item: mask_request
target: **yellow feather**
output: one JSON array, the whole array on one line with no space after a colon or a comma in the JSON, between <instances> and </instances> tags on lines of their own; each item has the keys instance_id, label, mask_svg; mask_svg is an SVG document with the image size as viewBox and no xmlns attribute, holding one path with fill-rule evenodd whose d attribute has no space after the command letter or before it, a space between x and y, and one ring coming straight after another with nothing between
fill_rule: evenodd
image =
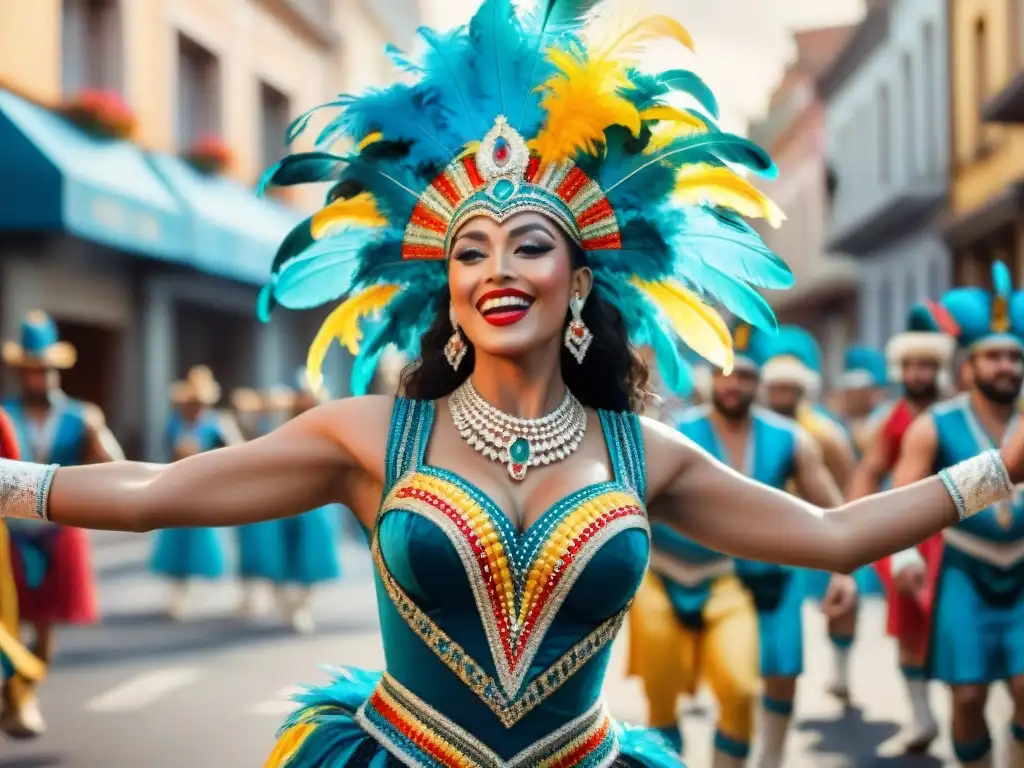
<instances>
[{"instance_id":1,"label":"yellow feather","mask_svg":"<svg viewBox=\"0 0 1024 768\"><path fill-rule=\"evenodd\" d=\"M670 280L655 282L632 278L630 282L644 293L665 313L677 335L692 349L727 374L732 370L734 359L732 340L726 323L715 309L705 303L695 294L676 281Z\"/></svg>"},{"instance_id":2,"label":"yellow feather","mask_svg":"<svg viewBox=\"0 0 1024 768\"><path fill-rule=\"evenodd\" d=\"M654 15L635 20L644 10L631 3L621 11L602 14L596 17L587 27L584 34L588 49L596 56L602 58L615 58L621 61L633 61L650 43L660 40L673 40L692 51L695 47L690 33L680 22L666 15Z\"/></svg>"},{"instance_id":3,"label":"yellow feather","mask_svg":"<svg viewBox=\"0 0 1024 768\"><path fill-rule=\"evenodd\" d=\"M620 95L620 91L630 86L622 62L588 56L581 51L572 52L550 48L546 55L558 71L539 87L545 93L540 104L547 113L546 125L531 143L531 148L539 157L542 167L561 162L579 153L596 154L603 143L605 130L612 125L623 125L636 135L641 131L640 113L629 100Z\"/></svg>"},{"instance_id":4,"label":"yellow feather","mask_svg":"<svg viewBox=\"0 0 1024 768\"><path fill-rule=\"evenodd\" d=\"M651 128L651 137L644 150L644 154L654 154L664 149L673 141L679 138L707 131L707 126L700 121L696 127L689 124L666 122L655 123Z\"/></svg>"},{"instance_id":5,"label":"yellow feather","mask_svg":"<svg viewBox=\"0 0 1024 768\"><path fill-rule=\"evenodd\" d=\"M309 348L306 368L308 382L314 391L318 391L323 384L322 365L332 341L336 339L353 354L357 354L359 350L359 343L362 338L359 322L363 317L380 312L400 289L398 285L383 283L371 286L350 297L332 311L322 324Z\"/></svg>"},{"instance_id":6,"label":"yellow feather","mask_svg":"<svg viewBox=\"0 0 1024 768\"><path fill-rule=\"evenodd\" d=\"M386 225L387 221L378 210L375 200L369 192L363 192L351 198L337 200L317 212L313 217L311 223L311 234L314 239L319 239L334 230L347 224L355 223L373 227L382 227Z\"/></svg>"},{"instance_id":7,"label":"yellow feather","mask_svg":"<svg viewBox=\"0 0 1024 768\"><path fill-rule=\"evenodd\" d=\"M673 199L688 204L700 204L707 203L731 209L744 216L752 218L764 218L769 225L778 228L786 218L782 210L761 191L747 180L728 168L703 166L695 169L686 169L678 176Z\"/></svg>"},{"instance_id":8,"label":"yellow feather","mask_svg":"<svg viewBox=\"0 0 1024 768\"><path fill-rule=\"evenodd\" d=\"M367 147L383 139L383 133L379 131L368 133L358 144L358 151L361 152Z\"/></svg>"},{"instance_id":9,"label":"yellow feather","mask_svg":"<svg viewBox=\"0 0 1024 768\"><path fill-rule=\"evenodd\" d=\"M707 127L704 121L690 113L667 105L659 105L644 110L640 115L642 120L649 121L662 121L689 129L686 133L705 132Z\"/></svg>"}]
</instances>

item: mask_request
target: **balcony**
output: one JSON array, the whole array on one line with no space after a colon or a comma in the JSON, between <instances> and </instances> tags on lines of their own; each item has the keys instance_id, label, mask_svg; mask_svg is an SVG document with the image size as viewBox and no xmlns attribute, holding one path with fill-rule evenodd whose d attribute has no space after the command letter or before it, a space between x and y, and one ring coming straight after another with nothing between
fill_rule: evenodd
<instances>
[{"instance_id":1,"label":"balcony","mask_svg":"<svg viewBox=\"0 0 1024 768\"><path fill-rule=\"evenodd\" d=\"M945 186L938 180L921 180L916 182L903 185L891 194L882 196L871 205L851 216L834 217L827 236L827 247L830 251L863 256L882 243L914 223L925 221L936 213L946 196ZM842 202L838 201L837 210L843 210Z\"/></svg>"},{"instance_id":2,"label":"balcony","mask_svg":"<svg viewBox=\"0 0 1024 768\"><path fill-rule=\"evenodd\" d=\"M1008 84L983 105L981 113L984 120L995 123L1024 123L1024 70L1021 70L1012 78Z\"/></svg>"}]
</instances>

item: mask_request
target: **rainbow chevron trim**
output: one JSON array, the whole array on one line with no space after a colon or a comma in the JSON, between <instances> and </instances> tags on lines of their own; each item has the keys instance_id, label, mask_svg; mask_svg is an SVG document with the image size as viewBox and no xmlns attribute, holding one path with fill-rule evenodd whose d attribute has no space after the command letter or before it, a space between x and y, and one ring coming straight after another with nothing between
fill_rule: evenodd
<instances>
[{"instance_id":1,"label":"rainbow chevron trim","mask_svg":"<svg viewBox=\"0 0 1024 768\"><path fill-rule=\"evenodd\" d=\"M375 691L356 714L356 721L391 753L407 764L433 768L551 768L563 766L586 768L609 765L619 753L619 745L611 720L602 702L508 760L504 760L472 735L421 700L385 672Z\"/></svg>"}]
</instances>

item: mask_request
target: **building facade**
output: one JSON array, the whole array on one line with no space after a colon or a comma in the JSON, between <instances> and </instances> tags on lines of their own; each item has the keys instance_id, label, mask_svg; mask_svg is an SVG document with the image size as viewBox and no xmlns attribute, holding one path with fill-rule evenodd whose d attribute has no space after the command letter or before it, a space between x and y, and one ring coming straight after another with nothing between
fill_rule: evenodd
<instances>
[{"instance_id":1,"label":"building facade","mask_svg":"<svg viewBox=\"0 0 1024 768\"><path fill-rule=\"evenodd\" d=\"M820 82L825 103L829 155L835 182L832 215L827 235L829 249L851 255L858 261L859 283L859 341L879 348L902 326L911 304L924 298L937 298L951 283L951 261L940 227L949 188L949 134L947 8L945 0L882 0L871 4L865 18Z\"/></svg>"},{"instance_id":2,"label":"building facade","mask_svg":"<svg viewBox=\"0 0 1024 768\"><path fill-rule=\"evenodd\" d=\"M79 347L81 363L64 378L68 393L103 405L118 436L139 456L160 457L169 384L194 364L210 364L226 392L237 386L291 384L320 318L313 313L283 313L270 324L260 325L255 316L257 295L281 238L322 200L323 190L288 191L264 201L252 189L263 170L282 157L288 124L306 109L343 92L378 84L391 77L384 42L405 43L418 22L418 3L404 0L399 9L343 0L41 0L0 0L0 138L0 257L0 329L5 337L16 335L22 314L35 307L53 314L64 335ZM99 138L74 126L59 113L84 92L117 93L135 120L130 140ZM194 148L212 140L228 152L226 169L212 173L185 159ZM343 383L347 360L339 351L333 362L336 387ZM326 115L310 126L314 136Z\"/></svg>"},{"instance_id":3,"label":"building facade","mask_svg":"<svg viewBox=\"0 0 1024 768\"><path fill-rule=\"evenodd\" d=\"M950 215L944 232L954 253L956 283L967 285L989 285L992 261L1005 260L1018 287L1024 277L1024 126L1024 7L1022 0L958 0L950 4L952 109L952 156L953 166Z\"/></svg>"},{"instance_id":4,"label":"building facade","mask_svg":"<svg viewBox=\"0 0 1024 768\"><path fill-rule=\"evenodd\" d=\"M781 322L798 324L814 331L825 353L825 377L830 378L842 371L843 351L854 333L857 279L855 264L848 258L828 252L825 246L825 231L829 206L829 191L824 107L818 95L818 79L852 32L848 26L803 31L794 35L796 54L771 98L766 118L750 126L750 137L769 150L779 168L778 179L761 185L787 215L787 219L779 229L757 226L766 243L793 268L796 284L792 290L770 293L769 298Z\"/></svg>"}]
</instances>

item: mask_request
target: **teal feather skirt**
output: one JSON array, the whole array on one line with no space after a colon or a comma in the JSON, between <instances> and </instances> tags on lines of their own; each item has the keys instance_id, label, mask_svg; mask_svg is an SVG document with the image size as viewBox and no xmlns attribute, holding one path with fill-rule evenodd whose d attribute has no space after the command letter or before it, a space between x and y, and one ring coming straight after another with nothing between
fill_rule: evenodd
<instances>
[{"instance_id":1,"label":"teal feather skirt","mask_svg":"<svg viewBox=\"0 0 1024 768\"><path fill-rule=\"evenodd\" d=\"M379 687L383 676L381 672L348 667L333 670L334 680L325 686L308 688L296 697L299 707L279 730L277 743L264 768L400 768L408 763L439 768L455 762L434 761L409 763L388 751L358 720L358 712ZM613 768L683 768L683 763L664 736L653 729L616 723L612 727L618 749L618 755L589 753L573 765L583 768L606 766ZM420 742L412 741L413 748Z\"/></svg>"}]
</instances>

